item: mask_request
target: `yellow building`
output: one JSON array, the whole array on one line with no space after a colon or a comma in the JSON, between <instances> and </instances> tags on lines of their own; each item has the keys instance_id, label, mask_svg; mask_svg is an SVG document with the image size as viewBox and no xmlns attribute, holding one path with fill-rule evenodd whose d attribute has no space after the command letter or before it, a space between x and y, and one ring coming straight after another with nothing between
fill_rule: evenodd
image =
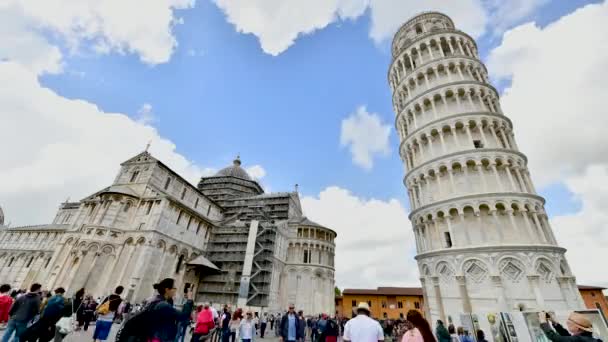
<instances>
[{"instance_id":1,"label":"yellow building","mask_svg":"<svg viewBox=\"0 0 608 342\"><path fill-rule=\"evenodd\" d=\"M372 317L378 319L405 319L407 312L411 309L416 309L424 314L424 302L421 288L395 287L379 287L376 289L346 289L342 292L342 296L336 297L336 314L340 316L351 317L357 314L354 311L360 302L367 302L370 307Z\"/></svg>"}]
</instances>

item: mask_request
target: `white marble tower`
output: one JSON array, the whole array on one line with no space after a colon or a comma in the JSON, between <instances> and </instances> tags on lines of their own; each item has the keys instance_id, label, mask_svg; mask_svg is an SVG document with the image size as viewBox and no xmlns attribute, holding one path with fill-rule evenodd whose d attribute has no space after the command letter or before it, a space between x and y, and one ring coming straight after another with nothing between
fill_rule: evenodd
<instances>
[{"instance_id":1,"label":"white marble tower","mask_svg":"<svg viewBox=\"0 0 608 342\"><path fill-rule=\"evenodd\" d=\"M556 311L584 307L564 255L565 249L558 246L544 210L544 199L536 193L527 168L527 157L517 148L511 121L502 112L497 91L489 82L486 68L480 59L475 41L464 32L457 30L449 16L435 12L427 12L410 19L396 33L392 46L393 59L388 74L396 116L395 125L400 138L400 155L407 171L404 180L410 198L411 212L410 217L416 238L418 264L427 306L426 315L433 322L437 319L456 320L460 313L474 312L478 313L540 308Z\"/></svg>"}]
</instances>

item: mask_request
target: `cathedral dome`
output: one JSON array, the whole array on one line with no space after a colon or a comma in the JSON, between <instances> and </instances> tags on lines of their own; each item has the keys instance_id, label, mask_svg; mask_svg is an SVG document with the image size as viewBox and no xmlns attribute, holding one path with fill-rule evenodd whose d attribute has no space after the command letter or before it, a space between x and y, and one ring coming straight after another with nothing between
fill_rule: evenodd
<instances>
[{"instance_id":1,"label":"cathedral dome","mask_svg":"<svg viewBox=\"0 0 608 342\"><path fill-rule=\"evenodd\" d=\"M238 155L237 158L233 161L233 165L222 169L216 173L217 174L213 177L221 177L230 176L243 179L246 180L252 180L252 179L248 173L240 166L241 164L240 158Z\"/></svg>"}]
</instances>

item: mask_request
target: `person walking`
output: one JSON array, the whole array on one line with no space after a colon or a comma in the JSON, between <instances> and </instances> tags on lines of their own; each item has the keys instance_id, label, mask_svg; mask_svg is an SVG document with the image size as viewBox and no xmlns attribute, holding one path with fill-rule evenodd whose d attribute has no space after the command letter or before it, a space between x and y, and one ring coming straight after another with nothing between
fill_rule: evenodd
<instances>
[{"instance_id":1,"label":"person walking","mask_svg":"<svg viewBox=\"0 0 608 342\"><path fill-rule=\"evenodd\" d=\"M30 326L22 336L21 342L28 341L34 342L39 340L42 341L49 341L55 336L56 324L61 317L65 305L64 301L64 297L65 290L60 287L55 290L55 295L49 298L40 316L40 318L37 322Z\"/></svg>"},{"instance_id":2,"label":"person walking","mask_svg":"<svg viewBox=\"0 0 608 342\"><path fill-rule=\"evenodd\" d=\"M456 332L456 330L453 324L450 324L448 327L448 331L450 335L451 339L451 342L459 342L459 340L458 336ZM497 342L501 342L499 341L494 341Z\"/></svg>"},{"instance_id":3,"label":"person walking","mask_svg":"<svg viewBox=\"0 0 608 342\"><path fill-rule=\"evenodd\" d=\"M213 313L209 306L210 305L205 304L199 314L196 317L196 323L191 342L196 342L200 341L202 337L208 335L215 326L215 321L213 317Z\"/></svg>"},{"instance_id":4,"label":"person walking","mask_svg":"<svg viewBox=\"0 0 608 342\"><path fill-rule=\"evenodd\" d=\"M336 320L329 318L328 319L326 327L324 334L325 336L324 342L337 342L337 341L339 334L339 326Z\"/></svg>"},{"instance_id":5,"label":"person walking","mask_svg":"<svg viewBox=\"0 0 608 342\"><path fill-rule=\"evenodd\" d=\"M64 338L72 331L64 330L61 326L60 320L65 318L69 323L71 318L75 313L76 309L73 305L73 301L61 296L61 298L63 301L61 304L62 308L56 323L51 326L50 332L51 332L50 336L54 336L53 342L63 342ZM49 341L47 339L39 341ZM44 312L43 315L44 318Z\"/></svg>"},{"instance_id":6,"label":"person walking","mask_svg":"<svg viewBox=\"0 0 608 342\"><path fill-rule=\"evenodd\" d=\"M230 325L229 325L231 318L231 314L230 309L228 305L224 305L223 312L220 318L221 324L221 334L222 342L229 342L230 336Z\"/></svg>"},{"instance_id":7,"label":"person walking","mask_svg":"<svg viewBox=\"0 0 608 342\"><path fill-rule=\"evenodd\" d=\"M281 319L279 330L280 330L279 335L280 335L279 340L281 342L297 342L303 340L303 336L302 336L299 328L300 324L299 322L300 320L295 311L295 306L291 303L288 308L288 311Z\"/></svg>"},{"instance_id":8,"label":"person walking","mask_svg":"<svg viewBox=\"0 0 608 342\"><path fill-rule=\"evenodd\" d=\"M565 329L549 315L545 312L540 312L539 315L540 326L543 331L549 340L556 342L595 342L602 341L593 337L593 327L591 321L582 314L573 311L569 316L566 322L567 330Z\"/></svg>"},{"instance_id":9,"label":"person walking","mask_svg":"<svg viewBox=\"0 0 608 342\"><path fill-rule=\"evenodd\" d=\"M275 319L273 314L271 314L269 318L270 326L270 330L273 331L274 329L274 325Z\"/></svg>"},{"instance_id":10,"label":"person walking","mask_svg":"<svg viewBox=\"0 0 608 342\"><path fill-rule=\"evenodd\" d=\"M402 337L401 342L424 342L423 338L419 330L414 326L412 322L408 321L405 321L405 326L407 330L404 332Z\"/></svg>"},{"instance_id":11,"label":"person walking","mask_svg":"<svg viewBox=\"0 0 608 342\"><path fill-rule=\"evenodd\" d=\"M422 337L424 342L435 342L436 340L433 334L428 322L424 318L420 312L414 309L408 311L406 317L407 321L410 321L414 327L418 329Z\"/></svg>"},{"instance_id":12,"label":"person walking","mask_svg":"<svg viewBox=\"0 0 608 342\"><path fill-rule=\"evenodd\" d=\"M157 295L147 304L146 310L150 310L152 320L149 324L150 330L150 340L158 342L174 342L177 335L178 324L188 320L193 309L194 303L192 299L193 296L191 288L186 291L186 299L181 311L176 309L173 304L173 299L176 293L175 280L171 278L167 278L154 285L154 289L157 291Z\"/></svg>"},{"instance_id":13,"label":"person walking","mask_svg":"<svg viewBox=\"0 0 608 342\"><path fill-rule=\"evenodd\" d=\"M83 313L83 318L84 322L83 329L84 331L88 331L88 326L89 328L90 323L94 318L97 307L98 306L96 301L93 297L89 297L89 298L85 305ZM122 307L122 302L121 305Z\"/></svg>"},{"instance_id":14,"label":"person walking","mask_svg":"<svg viewBox=\"0 0 608 342\"><path fill-rule=\"evenodd\" d=\"M301 337L303 342L304 341L305 341L306 336L305 332L306 328L306 323L303 311L299 309L298 314L298 319L299 317L298 326L299 334Z\"/></svg>"},{"instance_id":15,"label":"person walking","mask_svg":"<svg viewBox=\"0 0 608 342\"><path fill-rule=\"evenodd\" d=\"M264 338L264 336L268 321L267 313L263 313L261 318L260 319L260 337L263 338Z\"/></svg>"},{"instance_id":16,"label":"person walking","mask_svg":"<svg viewBox=\"0 0 608 342\"><path fill-rule=\"evenodd\" d=\"M244 319L240 323L238 333L239 337L242 342L253 342L255 338L256 332L255 323L252 312L248 311Z\"/></svg>"},{"instance_id":17,"label":"person walking","mask_svg":"<svg viewBox=\"0 0 608 342\"><path fill-rule=\"evenodd\" d=\"M479 329L476 333L477 338L477 342L488 342L485 338L485 332L484 334L483 330Z\"/></svg>"},{"instance_id":18,"label":"person walking","mask_svg":"<svg viewBox=\"0 0 608 342\"><path fill-rule=\"evenodd\" d=\"M9 293L12 287L8 284L4 284L0 286L0 329L4 329L8 323L9 317L9 311L14 301L12 297L11 297Z\"/></svg>"},{"instance_id":19,"label":"person walking","mask_svg":"<svg viewBox=\"0 0 608 342\"><path fill-rule=\"evenodd\" d=\"M232 318L229 323L230 330L231 342L236 342L236 336L239 329L242 318L240 313L238 309L232 316Z\"/></svg>"},{"instance_id":20,"label":"person walking","mask_svg":"<svg viewBox=\"0 0 608 342\"><path fill-rule=\"evenodd\" d=\"M76 319L78 323L76 330L80 330L84 323L83 316L83 305L85 298L85 292L86 292L85 288L81 288L75 293L73 297L72 302L75 306L76 314Z\"/></svg>"},{"instance_id":21,"label":"person walking","mask_svg":"<svg viewBox=\"0 0 608 342\"><path fill-rule=\"evenodd\" d=\"M461 326L457 328L457 333L459 341L460 342L474 342L471 336L466 332L462 326Z\"/></svg>"},{"instance_id":22,"label":"person walking","mask_svg":"<svg viewBox=\"0 0 608 342\"><path fill-rule=\"evenodd\" d=\"M95 330L93 334L93 341L105 341L108 337L117 311L122 301L121 295L124 289L122 286L118 286L113 293L104 299L96 310L98 316L96 322ZM74 307L76 308L76 301L74 301ZM80 308L78 306L77 313ZM84 318L83 323L84 325Z\"/></svg>"},{"instance_id":23,"label":"person walking","mask_svg":"<svg viewBox=\"0 0 608 342\"><path fill-rule=\"evenodd\" d=\"M357 316L347 322L345 326L343 339L344 341L361 342L380 341L384 341L384 334L382 328L378 322L370 317L371 312L367 302L360 302L356 309Z\"/></svg>"},{"instance_id":24,"label":"person walking","mask_svg":"<svg viewBox=\"0 0 608 342\"><path fill-rule=\"evenodd\" d=\"M442 320L437 320L437 324L436 329L435 331L438 342L451 342L451 337Z\"/></svg>"},{"instance_id":25,"label":"person walking","mask_svg":"<svg viewBox=\"0 0 608 342\"><path fill-rule=\"evenodd\" d=\"M9 320L1 342L8 342L14 333L15 337L12 341L19 342L20 336L27 330L27 325L39 312L41 304L40 292L41 290L41 284L35 283L30 286L30 291L16 299L9 311Z\"/></svg>"}]
</instances>

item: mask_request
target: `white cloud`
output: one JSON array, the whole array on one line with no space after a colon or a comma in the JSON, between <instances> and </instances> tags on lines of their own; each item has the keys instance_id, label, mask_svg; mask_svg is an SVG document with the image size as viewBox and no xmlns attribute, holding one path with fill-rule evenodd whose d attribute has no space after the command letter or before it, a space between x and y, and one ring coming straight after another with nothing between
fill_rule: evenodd
<instances>
[{"instance_id":1,"label":"white cloud","mask_svg":"<svg viewBox=\"0 0 608 342\"><path fill-rule=\"evenodd\" d=\"M365 169L370 170L373 166L373 159L375 155L388 155L390 151L389 140L391 129L390 125L382 123L381 119L377 113L368 113L365 107L361 106L347 118L342 120L340 140L341 146L349 146L352 157L355 164Z\"/></svg>"},{"instance_id":2,"label":"white cloud","mask_svg":"<svg viewBox=\"0 0 608 342\"><path fill-rule=\"evenodd\" d=\"M144 103L139 109L137 113L137 122L144 125L148 125L153 123L157 120L152 110L152 105L148 103Z\"/></svg>"},{"instance_id":3,"label":"white cloud","mask_svg":"<svg viewBox=\"0 0 608 342\"><path fill-rule=\"evenodd\" d=\"M51 90L40 85L36 74L20 64L11 62L0 62L0 79L11 87L0 87L0 126L2 130L0 137L0 146L12 148L3 148L0 167L0 204L4 207L7 218L15 224L36 223L45 223L51 220L58 204L70 196L73 200L77 200L113 182L120 163L142 151L151 140L150 152L194 184L206 171L175 151L175 144L160 136L154 127L133 120L124 114L104 112L94 104L81 100L73 100L62 97Z\"/></svg>"},{"instance_id":4,"label":"white cloud","mask_svg":"<svg viewBox=\"0 0 608 342\"><path fill-rule=\"evenodd\" d=\"M608 282L604 272L598 272L597 266L601 264L605 256L606 247L608 243L608 198L608 164L589 166L582 174L568 178L565 182L568 188L583 203L580 211L571 215L558 215L551 220L556 236L560 245L568 249L567 258L579 284L597 285L608 286Z\"/></svg>"},{"instance_id":5,"label":"white cloud","mask_svg":"<svg viewBox=\"0 0 608 342\"><path fill-rule=\"evenodd\" d=\"M369 11L371 18L370 36L377 44L392 39L392 36L405 21L424 11L437 10L451 16L457 27L475 37L479 37L489 30L497 34L529 15L548 0L518 0L510 1L486 0L467 0L455 1L433 0L297 0L290 1L273 0L213 0L225 13L229 22L233 24L238 32L255 35L259 40L262 50L267 53L276 56L289 48L298 37L324 28L332 23L357 18Z\"/></svg>"},{"instance_id":6,"label":"white cloud","mask_svg":"<svg viewBox=\"0 0 608 342\"><path fill-rule=\"evenodd\" d=\"M38 74L45 73L57 73L62 71L62 55L60 50L55 46L48 43L46 39L37 32L32 29L32 23L25 19L23 12L18 6L0 2L0 42L0 60L14 60L18 61L29 69Z\"/></svg>"},{"instance_id":7,"label":"white cloud","mask_svg":"<svg viewBox=\"0 0 608 342\"><path fill-rule=\"evenodd\" d=\"M452 18L455 23L456 27L466 32L472 36L477 37L484 33L487 23L487 16L480 0L449 1L439 0L372 0L370 5L372 21L372 26L370 30L370 37L377 42L381 42L388 39L392 39L393 34L397 31L402 24L412 17L424 11L436 10L444 13Z\"/></svg>"},{"instance_id":8,"label":"white cloud","mask_svg":"<svg viewBox=\"0 0 608 342\"><path fill-rule=\"evenodd\" d=\"M248 174L254 179L259 180L263 178L266 174L266 172L264 168L260 165L255 165L245 168L245 169Z\"/></svg>"},{"instance_id":9,"label":"white cloud","mask_svg":"<svg viewBox=\"0 0 608 342\"><path fill-rule=\"evenodd\" d=\"M511 86L504 91L501 102L506 115L512 118L515 126L515 133L521 150L529 156L533 177L542 185L561 180L568 175L579 174L591 163L608 163L608 137L604 129L608 124L608 118L606 114L605 91L608 87L608 31L608 2L600 4L588 5L541 29L532 23L519 26L505 33L502 44L491 52L487 66L495 79L512 79ZM572 42L573 46L567 47L567 42Z\"/></svg>"},{"instance_id":10,"label":"white cloud","mask_svg":"<svg viewBox=\"0 0 608 342\"><path fill-rule=\"evenodd\" d=\"M37 69L49 69L56 71L60 56L56 47L51 47L43 34L51 34L63 39L72 50L77 50L82 43L92 44L94 51L101 53L117 52L137 54L144 63L155 64L167 62L178 44L172 33L173 26L180 21L175 15L174 10L194 7L194 0L160 0L144 2L133 0L122 1L118 0L57 0L47 1L25 0L5 0L0 5L0 18L3 26L0 30L0 37L7 52L0 48L0 59L17 60L21 62L28 59L36 59ZM19 34L8 40L4 37L17 29ZM42 56L37 55L42 51Z\"/></svg>"},{"instance_id":11,"label":"white cloud","mask_svg":"<svg viewBox=\"0 0 608 342\"><path fill-rule=\"evenodd\" d=\"M276 56L291 46L300 34L307 34L324 27L335 20L354 18L361 15L365 9L367 0L296 0L292 1L276 0L213 0L226 14L228 21L234 25L238 32L255 34L259 39L261 47L266 53Z\"/></svg>"},{"instance_id":12,"label":"white cloud","mask_svg":"<svg viewBox=\"0 0 608 342\"><path fill-rule=\"evenodd\" d=\"M302 205L305 213L310 219L337 231L336 250L336 285L342 288L352 287L359 288L382 286L419 286L418 268L415 259L415 241L406 209L397 199L384 200L360 198L345 189L333 186L325 189L316 197L302 197Z\"/></svg>"}]
</instances>

